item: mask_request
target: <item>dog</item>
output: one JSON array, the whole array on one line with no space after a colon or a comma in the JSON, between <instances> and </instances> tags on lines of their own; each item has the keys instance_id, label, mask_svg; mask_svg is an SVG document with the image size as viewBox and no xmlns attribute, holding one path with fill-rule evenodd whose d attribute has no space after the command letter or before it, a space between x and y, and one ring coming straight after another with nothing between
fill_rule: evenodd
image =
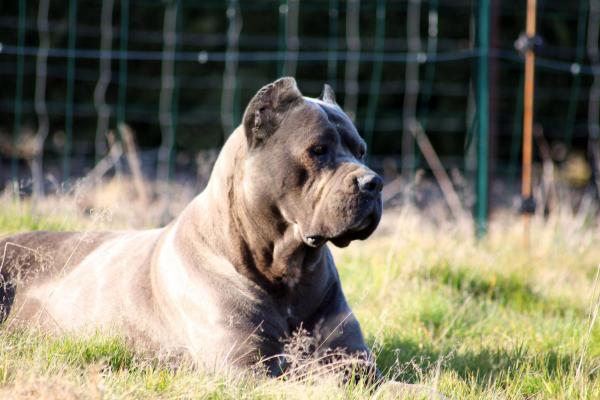
<instances>
[{"instance_id":1,"label":"dog","mask_svg":"<svg viewBox=\"0 0 600 400\"><path fill-rule=\"evenodd\" d=\"M49 332L88 332L107 329L156 349L184 354L206 368L225 365L243 369L262 361L269 373L275 376L285 372L284 341L301 328L317 341L319 349L359 357L373 370L374 364L360 327L345 298L328 242L340 248L369 237L378 225L382 212L382 178L363 163L367 147L349 118L336 103L333 89L326 84L320 98L303 97L294 79L286 76L261 88L249 102L241 125L231 134L220 153L206 188L166 227L154 230L121 232L30 232L0 240L0 314L5 326L34 326Z\"/></svg>"}]
</instances>

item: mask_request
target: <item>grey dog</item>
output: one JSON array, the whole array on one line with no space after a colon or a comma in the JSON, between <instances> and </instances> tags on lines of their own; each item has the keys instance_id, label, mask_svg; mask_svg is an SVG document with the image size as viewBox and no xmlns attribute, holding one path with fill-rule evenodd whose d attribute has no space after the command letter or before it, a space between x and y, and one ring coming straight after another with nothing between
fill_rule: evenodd
<instances>
[{"instance_id":1,"label":"grey dog","mask_svg":"<svg viewBox=\"0 0 600 400\"><path fill-rule=\"evenodd\" d=\"M379 376L357 321L347 303L327 241L341 247L370 236L380 222L382 179L363 163L366 147L350 119L336 103L333 91L327 84L319 99L303 97L293 78L282 78L260 89L246 107L242 124L230 135L219 156L207 186L166 228L145 231L64 233L52 232L25 233L0 240L0 316L6 326L34 326L49 332L86 332L109 329L147 347L184 354L207 369L225 365L244 370L261 361L273 376L285 372L284 341L300 329L313 338L321 352L356 357L364 363L362 373ZM322 362L332 362L323 356Z\"/></svg>"}]
</instances>

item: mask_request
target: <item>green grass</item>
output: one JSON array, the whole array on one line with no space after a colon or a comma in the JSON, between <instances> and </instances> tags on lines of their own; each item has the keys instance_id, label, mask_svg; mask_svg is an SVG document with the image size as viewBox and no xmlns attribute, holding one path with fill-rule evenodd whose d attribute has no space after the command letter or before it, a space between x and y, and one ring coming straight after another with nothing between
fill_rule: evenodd
<instances>
[{"instance_id":1,"label":"green grass","mask_svg":"<svg viewBox=\"0 0 600 400\"><path fill-rule=\"evenodd\" d=\"M35 231L39 230L60 231L64 231L84 228L86 225L74 217L66 215L64 216L41 214L35 211L31 205L27 204L4 204L0 203L3 207L0 211L0 237L6 234L24 231Z\"/></svg>"},{"instance_id":2,"label":"green grass","mask_svg":"<svg viewBox=\"0 0 600 400\"><path fill-rule=\"evenodd\" d=\"M534 220L531 249L523 248L518 217L508 217L492 224L490 236L481 243L475 242L469 229L447 223L435 225L409 211L389 212L382 224L392 233L353 244L347 249L334 251L346 294L377 357L378 365L389 377L406 382L428 384L451 398L564 399L600 399L600 328L597 321L590 323L600 293L597 272L600 261L600 233L597 227L578 222L570 215L555 214L547 220ZM15 398L206 398L210 399L367 398L371 394L360 385L341 388L326 379L308 384L224 373L206 375L186 365L175 366L153 359L149 354L136 354L121 340L100 335L89 338L66 337L52 338L33 332L11 333L0 331L0 396ZM22 205L11 209L8 205L0 210L0 234L31 229L69 229L90 227L89 218L73 215L67 217L31 217L31 210Z\"/></svg>"}]
</instances>

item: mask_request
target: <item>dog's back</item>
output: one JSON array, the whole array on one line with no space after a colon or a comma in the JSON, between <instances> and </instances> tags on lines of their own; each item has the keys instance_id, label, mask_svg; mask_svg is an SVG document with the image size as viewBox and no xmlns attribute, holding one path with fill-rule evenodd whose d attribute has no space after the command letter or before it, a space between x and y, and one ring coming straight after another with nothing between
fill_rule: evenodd
<instances>
[{"instance_id":1,"label":"dog's back","mask_svg":"<svg viewBox=\"0 0 600 400\"><path fill-rule=\"evenodd\" d=\"M15 320L7 322L14 325L23 324L44 326L44 319L54 320L51 311L58 304L71 298L75 304L85 298L92 302L100 284L100 279L84 271L86 265L99 268L110 265L110 255L102 252L101 247L109 242L118 241L127 234L111 232L46 232L40 231L15 235L0 240L0 321ZM86 280L79 278L80 285L70 285L70 277L76 274L86 276ZM83 261L96 254L95 259L87 263ZM77 298L73 297L75 293L80 293ZM72 310L71 314L76 314L76 310ZM77 316L77 320L82 320L81 316Z\"/></svg>"},{"instance_id":2,"label":"dog's back","mask_svg":"<svg viewBox=\"0 0 600 400\"><path fill-rule=\"evenodd\" d=\"M81 234L69 232L50 232L40 231L20 234L0 239L0 320L4 321L8 316L14 302L16 293L26 290L28 286L35 284L46 279L51 279L59 273L62 267L68 268L67 261L72 250Z\"/></svg>"}]
</instances>

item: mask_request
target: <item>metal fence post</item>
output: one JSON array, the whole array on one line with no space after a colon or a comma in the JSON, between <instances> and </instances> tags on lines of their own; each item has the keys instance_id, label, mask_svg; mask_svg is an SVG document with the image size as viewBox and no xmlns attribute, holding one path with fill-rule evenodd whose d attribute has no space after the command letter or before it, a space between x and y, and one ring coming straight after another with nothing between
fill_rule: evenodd
<instances>
[{"instance_id":1,"label":"metal fence post","mask_svg":"<svg viewBox=\"0 0 600 400\"><path fill-rule=\"evenodd\" d=\"M71 173L71 155L73 131L73 118L74 96L75 74L76 51L75 47L76 43L77 5L77 0L70 0L69 5L68 30L68 49L67 72L66 114L65 117L65 137L63 157L63 182L69 181Z\"/></svg>"},{"instance_id":2,"label":"metal fence post","mask_svg":"<svg viewBox=\"0 0 600 400\"><path fill-rule=\"evenodd\" d=\"M379 98L383 64L383 56L385 48L386 12L386 4L385 0L378 0L376 7L376 18L375 39L374 48L372 52L374 58L373 63L367 108L365 119L364 137L367 145L367 149L369 157L372 155L372 146L375 122L375 116L378 105Z\"/></svg>"},{"instance_id":3,"label":"metal fence post","mask_svg":"<svg viewBox=\"0 0 600 400\"><path fill-rule=\"evenodd\" d=\"M127 51L128 45L129 4L129 0L122 0L120 14L119 61L118 88L117 121L117 126L120 124L125 122L126 106L128 63Z\"/></svg>"},{"instance_id":4,"label":"metal fence post","mask_svg":"<svg viewBox=\"0 0 600 400\"><path fill-rule=\"evenodd\" d=\"M26 0L20 0L18 8L19 17L18 28L18 42L17 65L17 71L15 91L14 109L13 144L11 159L11 177L14 184L18 179L18 166L17 151L18 141L20 134L21 127L22 109L23 78L24 68L24 54L25 34L26 12Z\"/></svg>"},{"instance_id":5,"label":"metal fence post","mask_svg":"<svg viewBox=\"0 0 600 400\"><path fill-rule=\"evenodd\" d=\"M111 115L111 110L109 106L106 102L106 95L108 87L111 81L111 67L113 55L112 51L113 33L113 22L114 0L102 0L101 17L99 69L99 76L94 90L93 97L94 105L97 111L98 118L96 130L95 145L95 160L97 164L105 154L107 149L106 142L106 137L109 127Z\"/></svg>"},{"instance_id":6,"label":"metal fence post","mask_svg":"<svg viewBox=\"0 0 600 400\"><path fill-rule=\"evenodd\" d=\"M176 88L176 55L177 41L178 17L180 10L180 0L176 0L165 4L163 30L163 53L161 65L161 88L159 102L159 121L161 129L162 138L158 156L157 179L163 184L169 181L172 173L174 145L175 147L176 125L174 115Z\"/></svg>"},{"instance_id":7,"label":"metal fence post","mask_svg":"<svg viewBox=\"0 0 600 400\"><path fill-rule=\"evenodd\" d=\"M490 0L482 0L479 5L478 38L479 57L478 62L477 108L478 118L477 172L477 178L476 223L476 231L478 238L482 238L487 232L488 218L488 160L489 156L488 141L489 113L489 34Z\"/></svg>"},{"instance_id":8,"label":"metal fence post","mask_svg":"<svg viewBox=\"0 0 600 400\"><path fill-rule=\"evenodd\" d=\"M328 48L327 77L329 84L335 89L337 89L337 81L338 39L337 33L338 29L338 25L339 7L338 0L329 0L329 25Z\"/></svg>"},{"instance_id":9,"label":"metal fence post","mask_svg":"<svg viewBox=\"0 0 600 400\"><path fill-rule=\"evenodd\" d=\"M525 70L523 126L522 173L522 207L524 227L524 237L525 245L529 247L530 218L534 211L535 205L532 194L532 172L533 150L533 136L534 92L535 70L535 54L533 46L536 33L536 0L527 0L526 28L526 36L529 43L525 48Z\"/></svg>"}]
</instances>

